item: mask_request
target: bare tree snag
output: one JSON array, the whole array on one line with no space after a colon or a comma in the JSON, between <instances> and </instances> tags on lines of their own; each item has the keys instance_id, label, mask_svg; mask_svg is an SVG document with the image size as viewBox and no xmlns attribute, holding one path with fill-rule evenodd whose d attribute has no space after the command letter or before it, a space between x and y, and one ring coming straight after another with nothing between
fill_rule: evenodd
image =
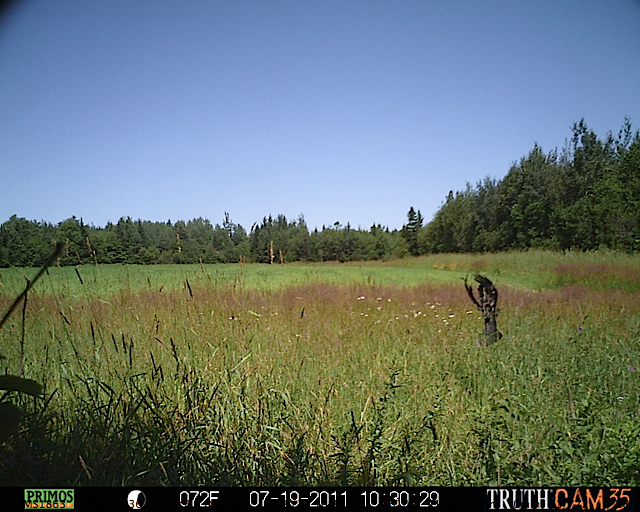
<instances>
[{"instance_id":1,"label":"bare tree snag","mask_svg":"<svg viewBox=\"0 0 640 512\"><path fill-rule=\"evenodd\" d=\"M488 346L501 339L502 335L497 328L496 317L498 313L497 303L498 297L498 291L489 279L479 274L474 274L475 281L479 284L478 291L479 298L476 300L471 286L467 284L467 276L464 280L465 288L471 300L483 315L484 321L484 332L485 338L478 340L478 346Z\"/></svg>"}]
</instances>

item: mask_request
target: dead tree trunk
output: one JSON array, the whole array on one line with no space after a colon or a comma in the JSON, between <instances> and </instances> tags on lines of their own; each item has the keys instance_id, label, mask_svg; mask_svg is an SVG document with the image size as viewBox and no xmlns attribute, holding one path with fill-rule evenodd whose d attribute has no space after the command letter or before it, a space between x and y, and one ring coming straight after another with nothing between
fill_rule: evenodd
<instances>
[{"instance_id":1,"label":"dead tree trunk","mask_svg":"<svg viewBox=\"0 0 640 512\"><path fill-rule=\"evenodd\" d=\"M464 281L465 288L470 298L483 315L484 323L484 339L477 340L480 346L488 346L499 340L502 336L497 327L496 318L498 311L497 305L498 295L498 291L489 279L479 274L474 274L475 281L479 284L478 291L479 298L476 300L471 286L467 284L467 276Z\"/></svg>"}]
</instances>

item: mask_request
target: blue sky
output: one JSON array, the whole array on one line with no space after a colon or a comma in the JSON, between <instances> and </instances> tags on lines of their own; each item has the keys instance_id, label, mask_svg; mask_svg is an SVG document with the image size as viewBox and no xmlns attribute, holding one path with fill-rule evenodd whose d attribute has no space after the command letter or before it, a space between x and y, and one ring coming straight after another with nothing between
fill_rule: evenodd
<instances>
[{"instance_id":1,"label":"blue sky","mask_svg":"<svg viewBox=\"0 0 640 512\"><path fill-rule=\"evenodd\" d=\"M202 217L221 224L225 212L246 228L270 214L295 219L302 213L311 229L336 222L367 229L374 223L400 229L411 205L429 221L448 193L489 176L499 179L538 142L545 152L563 146L573 123L582 119L603 138L609 130L616 135L627 115L636 129L640 126L640 2L636 0L526 1L296 1L28 0L13 4L0 22L0 223L12 216L57 223L73 215L99 227L125 216L154 222Z\"/></svg>"}]
</instances>

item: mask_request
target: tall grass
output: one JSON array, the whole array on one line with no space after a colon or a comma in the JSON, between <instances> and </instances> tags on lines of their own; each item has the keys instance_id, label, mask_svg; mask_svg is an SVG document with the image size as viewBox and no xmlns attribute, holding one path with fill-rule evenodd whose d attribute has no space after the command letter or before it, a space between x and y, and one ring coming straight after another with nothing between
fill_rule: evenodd
<instances>
[{"instance_id":1,"label":"tall grass","mask_svg":"<svg viewBox=\"0 0 640 512\"><path fill-rule=\"evenodd\" d=\"M13 401L26 411L21 432L0 448L0 480L5 485L46 486L89 485L638 485L640 456L640 352L640 294L633 286L634 274L619 269L639 267L636 259L609 262L604 278L592 282L582 255L522 254L476 256L448 255L374 265L305 265L183 268L179 279L174 268L129 267L80 267L78 275L55 268L28 299L24 375L44 384L44 399L16 396ZM479 349L475 342L482 332L482 320L472 308L459 277L469 270L479 270L492 277L500 291L502 341L488 348ZM21 318L12 318L0 332L5 373L19 360ZM522 283L554 283L557 275L572 276L570 286L526 286ZM423 269L444 277L430 282L414 282ZM11 283L3 269L4 305L10 302ZM519 276L522 268L530 268L531 276Z\"/></svg>"}]
</instances>

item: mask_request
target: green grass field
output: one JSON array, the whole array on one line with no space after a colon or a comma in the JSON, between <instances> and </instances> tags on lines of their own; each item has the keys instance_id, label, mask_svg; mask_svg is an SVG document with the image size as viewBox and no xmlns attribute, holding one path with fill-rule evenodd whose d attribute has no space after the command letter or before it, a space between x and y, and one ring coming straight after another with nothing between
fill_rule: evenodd
<instances>
[{"instance_id":1,"label":"green grass field","mask_svg":"<svg viewBox=\"0 0 640 512\"><path fill-rule=\"evenodd\" d=\"M0 481L4 485L51 487L86 485L523 485L640 485L640 257L611 252L569 253L531 252L475 255L437 255L384 262L336 264L145 266L85 266L50 269L28 295L21 361L22 306L0 330L0 373L19 374L44 384L44 397L36 398L12 392L4 398L26 411L20 431L0 447ZM477 348L483 321L468 299L460 278L477 271L491 278L500 292L498 325L504 336L495 346ZM0 306L3 314L19 294L38 269L3 269L0 273Z\"/></svg>"}]
</instances>

